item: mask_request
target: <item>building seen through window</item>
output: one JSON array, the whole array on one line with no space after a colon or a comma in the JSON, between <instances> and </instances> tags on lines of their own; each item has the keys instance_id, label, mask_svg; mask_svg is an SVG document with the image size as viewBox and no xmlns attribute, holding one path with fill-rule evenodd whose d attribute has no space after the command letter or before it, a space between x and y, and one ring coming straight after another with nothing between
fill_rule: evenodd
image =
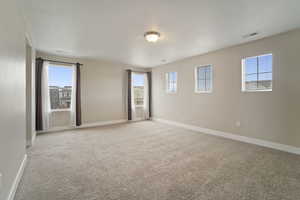
<instances>
[{"instance_id":1,"label":"building seen through window","mask_svg":"<svg viewBox=\"0 0 300 200\"><path fill-rule=\"evenodd\" d=\"M50 65L48 71L48 82L49 88L50 102L50 106L52 110L63 109L70 109L71 104L72 90L72 68L63 66L58 66Z\"/></svg>"},{"instance_id":2,"label":"building seen through window","mask_svg":"<svg viewBox=\"0 0 300 200\"><path fill-rule=\"evenodd\" d=\"M135 73L132 75L133 85L134 99L134 103L136 106L140 106L144 105L144 74L141 74Z\"/></svg>"}]
</instances>

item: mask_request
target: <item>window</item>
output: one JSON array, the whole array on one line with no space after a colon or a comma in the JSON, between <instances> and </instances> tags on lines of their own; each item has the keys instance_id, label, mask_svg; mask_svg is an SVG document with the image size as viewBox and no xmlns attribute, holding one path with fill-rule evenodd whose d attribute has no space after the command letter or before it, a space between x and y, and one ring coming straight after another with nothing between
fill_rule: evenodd
<instances>
[{"instance_id":1,"label":"window","mask_svg":"<svg viewBox=\"0 0 300 200\"><path fill-rule=\"evenodd\" d=\"M195 92L198 93L208 93L212 92L212 65L206 65L208 66L204 66L196 67L195 72Z\"/></svg>"},{"instance_id":2,"label":"window","mask_svg":"<svg viewBox=\"0 0 300 200\"><path fill-rule=\"evenodd\" d=\"M242 60L242 91L272 91L272 54L265 54L267 55L262 55L253 57L249 57Z\"/></svg>"},{"instance_id":3,"label":"window","mask_svg":"<svg viewBox=\"0 0 300 200\"><path fill-rule=\"evenodd\" d=\"M50 101L50 106L51 110L71 109L70 108L71 103L72 83L72 75L73 71L71 67L64 66L50 65L48 69L48 82Z\"/></svg>"},{"instance_id":4,"label":"window","mask_svg":"<svg viewBox=\"0 0 300 200\"><path fill-rule=\"evenodd\" d=\"M167 73L166 74L166 89L167 93L176 93L177 89L177 72L169 72Z\"/></svg>"},{"instance_id":5,"label":"window","mask_svg":"<svg viewBox=\"0 0 300 200\"><path fill-rule=\"evenodd\" d=\"M134 98L134 105L137 106L143 106L144 104L144 74L134 73L133 72L132 79Z\"/></svg>"}]
</instances>

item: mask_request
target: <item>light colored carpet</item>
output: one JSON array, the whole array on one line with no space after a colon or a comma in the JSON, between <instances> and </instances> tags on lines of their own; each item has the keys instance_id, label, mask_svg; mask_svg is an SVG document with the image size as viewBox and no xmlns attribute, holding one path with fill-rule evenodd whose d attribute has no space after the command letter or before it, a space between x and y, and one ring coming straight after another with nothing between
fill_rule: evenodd
<instances>
[{"instance_id":1,"label":"light colored carpet","mask_svg":"<svg viewBox=\"0 0 300 200\"><path fill-rule=\"evenodd\" d=\"M183 129L155 122L147 121L96 128L82 129L42 135L37 137L36 145L29 152L29 160L23 177L17 191L15 200L130 200L190 200L194 199L201 200L295 200L300 199L300 156L221 138L198 133Z\"/></svg>"}]
</instances>

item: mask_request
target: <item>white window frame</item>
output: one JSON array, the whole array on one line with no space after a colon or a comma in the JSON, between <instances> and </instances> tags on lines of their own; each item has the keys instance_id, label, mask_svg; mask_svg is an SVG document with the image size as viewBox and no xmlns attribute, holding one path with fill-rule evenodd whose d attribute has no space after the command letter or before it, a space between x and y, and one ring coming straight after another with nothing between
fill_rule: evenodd
<instances>
[{"instance_id":1,"label":"white window frame","mask_svg":"<svg viewBox=\"0 0 300 200\"><path fill-rule=\"evenodd\" d=\"M267 54L262 54L255 56L246 57L242 59L241 64L242 68L241 73L242 78L241 79L242 83L241 84L241 91L244 92L269 92L273 91L273 63L274 59L273 58L273 54L271 53L265 53ZM272 73L272 80L271 78L272 88L270 89L258 89L252 90L246 89L245 82L246 82L245 71L245 63L246 59L253 58L257 58L261 56L268 56L266 55L271 55L272 57L272 67L271 65ZM257 72L259 75L258 71Z\"/></svg>"},{"instance_id":2,"label":"white window frame","mask_svg":"<svg viewBox=\"0 0 300 200\"><path fill-rule=\"evenodd\" d=\"M195 93L212 93L213 91L213 65L211 64L206 64L208 65L203 65L195 67L194 74L195 89ZM210 90L199 90L198 85L198 72L197 74L198 68L203 68L205 67L209 67L211 68L210 81L210 86L211 84Z\"/></svg>"},{"instance_id":3,"label":"white window frame","mask_svg":"<svg viewBox=\"0 0 300 200\"><path fill-rule=\"evenodd\" d=\"M176 94L178 89L178 73L175 71L169 71L171 72L166 72L165 75L165 81L166 93L171 94ZM169 74L172 73L176 73L176 84L175 91L168 90L170 89L169 84Z\"/></svg>"}]
</instances>

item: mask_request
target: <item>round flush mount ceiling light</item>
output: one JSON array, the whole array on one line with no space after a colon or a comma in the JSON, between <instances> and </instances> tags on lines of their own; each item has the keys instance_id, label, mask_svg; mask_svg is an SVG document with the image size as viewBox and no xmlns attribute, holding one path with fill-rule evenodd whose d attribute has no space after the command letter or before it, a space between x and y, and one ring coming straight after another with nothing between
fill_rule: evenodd
<instances>
[{"instance_id":1,"label":"round flush mount ceiling light","mask_svg":"<svg viewBox=\"0 0 300 200\"><path fill-rule=\"evenodd\" d=\"M154 43L157 42L160 37L160 33L159 33L155 31L149 31L145 33L144 36L147 41L150 42Z\"/></svg>"}]
</instances>

